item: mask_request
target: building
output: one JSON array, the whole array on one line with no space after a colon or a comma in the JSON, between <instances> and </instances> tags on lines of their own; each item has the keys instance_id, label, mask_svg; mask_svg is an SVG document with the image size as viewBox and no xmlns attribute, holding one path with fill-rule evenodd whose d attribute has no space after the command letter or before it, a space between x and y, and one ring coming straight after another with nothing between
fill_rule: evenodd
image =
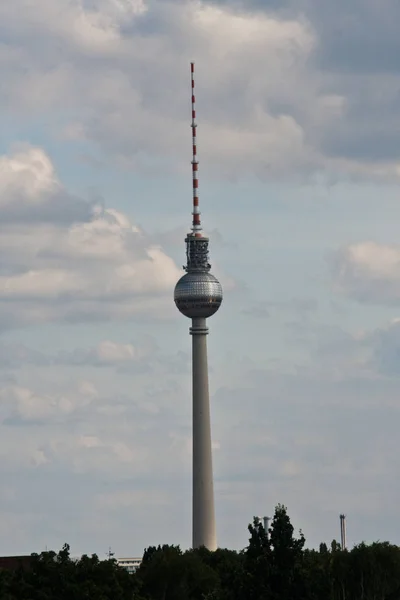
<instances>
[{"instance_id":1,"label":"building","mask_svg":"<svg viewBox=\"0 0 400 600\"><path fill-rule=\"evenodd\" d=\"M216 313L222 303L222 288L219 282L210 272L211 266L208 261L208 247L209 239L203 235L200 217L198 189L198 169L196 135L194 83L194 63L191 64L192 104L192 130L193 152L192 164L193 192L192 228L185 238L187 265L183 268L186 272L176 285L174 295L175 304L181 313L192 320L190 331L192 338L193 419L193 536L192 543L194 548L203 546L213 551L217 548L214 499L210 413L207 355L207 337L208 331L206 319Z\"/></svg>"},{"instance_id":2,"label":"building","mask_svg":"<svg viewBox=\"0 0 400 600\"><path fill-rule=\"evenodd\" d=\"M20 556L4 556L0 557L0 570L9 570L13 571L21 568L25 570L30 570L33 558L32 555L22 555Z\"/></svg>"},{"instance_id":3,"label":"building","mask_svg":"<svg viewBox=\"0 0 400 600\"><path fill-rule=\"evenodd\" d=\"M124 558L117 558L116 561L118 565L126 570L131 574L135 572L139 567L142 561L142 558L136 557L126 557Z\"/></svg>"}]
</instances>

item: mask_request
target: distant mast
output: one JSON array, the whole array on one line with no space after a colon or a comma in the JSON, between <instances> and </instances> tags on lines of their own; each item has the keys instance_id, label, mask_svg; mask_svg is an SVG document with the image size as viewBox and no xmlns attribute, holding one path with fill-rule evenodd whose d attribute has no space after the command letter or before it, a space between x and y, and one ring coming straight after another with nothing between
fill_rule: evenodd
<instances>
[{"instance_id":1,"label":"distant mast","mask_svg":"<svg viewBox=\"0 0 400 600\"><path fill-rule=\"evenodd\" d=\"M267 537L269 536L269 523L271 519L271 517L265 516L263 518L264 529Z\"/></svg>"},{"instance_id":2,"label":"distant mast","mask_svg":"<svg viewBox=\"0 0 400 600\"><path fill-rule=\"evenodd\" d=\"M340 521L341 541L341 547L342 551L347 549L346 532L346 517L343 513L340 516Z\"/></svg>"}]
</instances>

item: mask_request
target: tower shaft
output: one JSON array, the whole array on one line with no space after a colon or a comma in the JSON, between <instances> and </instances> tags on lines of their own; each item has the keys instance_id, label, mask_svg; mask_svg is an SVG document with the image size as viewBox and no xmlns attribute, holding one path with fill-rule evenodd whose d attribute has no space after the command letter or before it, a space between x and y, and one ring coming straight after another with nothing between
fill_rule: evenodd
<instances>
[{"instance_id":1,"label":"tower shaft","mask_svg":"<svg viewBox=\"0 0 400 600\"><path fill-rule=\"evenodd\" d=\"M207 356L207 337L208 331L205 318L193 318L190 332L192 336L192 366L193 388L193 549L203 546L213 551L217 549L213 480L211 428Z\"/></svg>"}]
</instances>

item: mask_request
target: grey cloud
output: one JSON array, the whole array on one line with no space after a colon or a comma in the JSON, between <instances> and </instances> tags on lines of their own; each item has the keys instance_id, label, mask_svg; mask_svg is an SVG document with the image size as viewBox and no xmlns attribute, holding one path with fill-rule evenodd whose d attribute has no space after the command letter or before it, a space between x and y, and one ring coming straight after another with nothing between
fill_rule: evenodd
<instances>
[{"instance_id":1,"label":"grey cloud","mask_svg":"<svg viewBox=\"0 0 400 600\"><path fill-rule=\"evenodd\" d=\"M400 373L400 322L396 320L386 327L374 331L370 333L365 342L369 344L372 350L371 363L379 372L386 375L399 377Z\"/></svg>"},{"instance_id":2,"label":"grey cloud","mask_svg":"<svg viewBox=\"0 0 400 600\"><path fill-rule=\"evenodd\" d=\"M354 0L349 3L344 0L340 0L333 5L327 0L320 2L313 0L308 4L307 14L320 31L321 51L318 55L322 67L355 73L368 73L372 74L392 72L398 72L400 65L398 56L400 48L396 24L400 16L400 6L395 0L387 0L384 11L379 0Z\"/></svg>"},{"instance_id":3,"label":"grey cloud","mask_svg":"<svg viewBox=\"0 0 400 600\"><path fill-rule=\"evenodd\" d=\"M72 224L78 222L83 222L88 220L92 217L94 205L90 202L73 196L64 191L60 191L47 197L39 206L35 206L25 203L25 197L21 194L14 194L9 197L10 203L6 207L2 207L2 219L1 228L15 223L28 224L32 225L49 223L55 226Z\"/></svg>"},{"instance_id":4,"label":"grey cloud","mask_svg":"<svg viewBox=\"0 0 400 600\"><path fill-rule=\"evenodd\" d=\"M309 65L310 71L319 83L319 89L328 95L332 94L341 96L345 102L343 113L331 122L319 122L307 112L306 105L298 95L289 98L276 96L268 99L268 109L278 114L283 112L294 116L297 122L301 124L310 143L328 158L353 160L364 165L397 161L400 149L398 141L400 128L398 110L399 100L398 73L400 69L400 45L397 27L400 17L400 5L394 0L386 1L384 11L379 0L355 0L351 2L343 0L333 3L328 0L311 0L275 2L265 2L258 0L248 2L215 0L211 5L238 7L242 12L257 11L300 19L307 19L315 31L318 41L310 57Z\"/></svg>"},{"instance_id":5,"label":"grey cloud","mask_svg":"<svg viewBox=\"0 0 400 600\"><path fill-rule=\"evenodd\" d=\"M51 359L38 350L30 348L20 343L3 343L0 344L0 369L10 369L19 368L24 365L46 366L52 364Z\"/></svg>"},{"instance_id":6,"label":"grey cloud","mask_svg":"<svg viewBox=\"0 0 400 600\"><path fill-rule=\"evenodd\" d=\"M184 352L180 351L172 355L166 355L160 352L156 352L151 361L143 359L136 364L132 362L117 367L117 373L131 373L135 372L139 369L141 372L154 373L161 375L161 373L167 373L170 375L176 375L189 374L191 371L191 356L189 352Z\"/></svg>"},{"instance_id":7,"label":"grey cloud","mask_svg":"<svg viewBox=\"0 0 400 600\"><path fill-rule=\"evenodd\" d=\"M58 180L51 160L42 149L28 146L12 154L0 157L0 204L5 213L11 209L10 218L5 217L0 227L0 329L7 330L17 326L50 321L78 322L109 320L115 318L130 318L135 314L153 313L168 319L173 312L173 306L169 310L156 310L163 305L164 293L169 293L180 273L173 260L141 230L132 224L124 214L96 203L91 205L79 199L74 202Z\"/></svg>"},{"instance_id":8,"label":"grey cloud","mask_svg":"<svg viewBox=\"0 0 400 600\"><path fill-rule=\"evenodd\" d=\"M68 193L58 180L51 162L47 155L40 149L24 144L16 144L9 155L0 156L0 203L2 215L1 228L3 229L18 224L35 226L50 223L54 226L67 226L74 223L88 221L92 216L95 204Z\"/></svg>"},{"instance_id":9,"label":"grey cloud","mask_svg":"<svg viewBox=\"0 0 400 600\"><path fill-rule=\"evenodd\" d=\"M113 368L117 374L132 375L136 374L162 377L168 375L180 375L190 373L191 363L190 353L179 351L174 354L166 354L161 351L152 337L147 336L136 343L119 343L106 340L91 348L77 348L71 351L62 350L54 354L46 354L19 343L0 343L0 366L1 376L0 380L3 384L14 382L15 378L13 372L30 366L46 368L53 367L107 368ZM16 423L13 416L12 423ZM6 423L11 424L10 420Z\"/></svg>"},{"instance_id":10,"label":"grey cloud","mask_svg":"<svg viewBox=\"0 0 400 600\"><path fill-rule=\"evenodd\" d=\"M363 531L377 511L376 502L382 503L389 514L396 510L397 482L398 458L391 450L400 408L397 404L399 381L388 378L374 380L356 373L348 374L340 380L305 371L289 374L274 370L241 372L240 383L219 389L212 398L216 494L220 540L224 545L240 548L246 544L246 524L253 513L271 509L280 500L293 507L311 545L333 538L331 516L343 510L363 516L351 530L355 540L364 538ZM50 418L38 427L32 419L29 425L15 422L4 428L0 446L0 456L12 455L13 465L1 460L2 473L11 468L17 502L11 510L24 515L19 499L26 489L25 482L37 477L32 493L31 511L42 526L41 511L49 506L46 527L55 543L94 544L97 552L104 539L129 553L141 550L150 543L168 540L188 545L190 534L190 404L187 400L191 383L187 373L181 379L175 375L148 378L126 373L122 380L117 373L92 368L99 392L88 408L79 408L77 418ZM54 511L52 494L45 495L46 481L58 481L54 473L62 474L68 489L74 489L85 478L84 490L70 499L69 517L60 521L60 512ZM17 531L24 530L28 540L38 542L37 525L18 524ZM60 381L74 381L59 364L52 368ZM83 524L78 533L70 535L70 519ZM162 508L150 509L149 496L156 497ZM148 516L153 526L141 528L140 522ZM135 541L126 527L127 518L135 530ZM97 527L91 520L93 505L96 509ZM389 538L395 542L400 534L395 528ZM0 506L10 510L9 500L2 502L0 493ZM370 534L383 535L375 524ZM374 501L378 483L381 491ZM68 386L62 392L72 394Z\"/></svg>"},{"instance_id":11,"label":"grey cloud","mask_svg":"<svg viewBox=\"0 0 400 600\"><path fill-rule=\"evenodd\" d=\"M303 181L312 173L323 171L333 176L398 177L391 164L399 155L396 131L400 129L398 116L397 55L398 39L396 26L400 9L393 0L382 11L378 0L331 3L326 0L251 2L208 2L204 6L234 9L232 14L210 16L204 9L204 28L200 27L192 13L196 5L190 2L156 1L149 3L149 10L139 17L124 11L109 15L114 23L113 38L108 30L98 30L96 39L73 27L78 15L71 5L67 11L65 23L60 23L50 3L42 0L36 8L46 16L41 20L17 22L8 8L3 9L2 20L6 25L14 52L10 52L10 82L7 91L10 109L27 111L33 103L38 113L62 107L76 116L76 122L67 122L60 134L73 141L85 139L97 143L113 162L149 173L179 169L185 146L185 128L181 126L186 104L183 77L185 48L191 45L199 56L199 84L202 90L199 100L203 126L203 159L208 169L224 177L235 178L251 173L263 178L300 177ZM219 32L234 14L242 17L241 26L245 32L250 23L249 16L269 17L275 21L264 21L265 36L253 35L251 43L233 45L229 52L220 49L233 41ZM92 6L101 12L112 8L98 0ZM380 174L379 165L388 163L388 173ZM35 50L25 57L26 48L33 46ZM24 64L23 79L17 66ZM48 52L49 45L59 50Z\"/></svg>"},{"instance_id":12,"label":"grey cloud","mask_svg":"<svg viewBox=\"0 0 400 600\"><path fill-rule=\"evenodd\" d=\"M267 306L263 303L260 303L246 309L242 309L242 311L241 312L247 316L253 317L261 319L266 319L270 318L270 312Z\"/></svg>"},{"instance_id":13,"label":"grey cloud","mask_svg":"<svg viewBox=\"0 0 400 600\"><path fill-rule=\"evenodd\" d=\"M310 374L320 372L321 376L335 373L337 379L344 380L351 375L368 379L369 385L377 391L379 387L392 386L390 382L385 382L385 378L392 377L400 377L400 323L399 319L395 319L384 326L355 333L346 331L339 327L331 327L315 325L302 330L303 335L295 341L303 343L303 347L309 349L313 362L310 368ZM360 394L365 394L360 385Z\"/></svg>"},{"instance_id":14,"label":"grey cloud","mask_svg":"<svg viewBox=\"0 0 400 600\"><path fill-rule=\"evenodd\" d=\"M299 3L296 4L293 0L206 0L206 4L231 7L243 12L256 11L262 11L270 13L271 12L279 14L283 13L292 15L294 14L298 14L299 8Z\"/></svg>"},{"instance_id":15,"label":"grey cloud","mask_svg":"<svg viewBox=\"0 0 400 600\"><path fill-rule=\"evenodd\" d=\"M2 419L2 423L3 427L19 428L24 427L28 428L37 427L43 427L44 425L48 425L48 420L37 418L27 419L18 414L13 414L9 416Z\"/></svg>"},{"instance_id":16,"label":"grey cloud","mask_svg":"<svg viewBox=\"0 0 400 600\"><path fill-rule=\"evenodd\" d=\"M329 524L331 511L338 515L341 510L362 514L358 528L352 531L354 541L365 539L364 528L370 525L368 516L377 512L382 501L391 513L395 510L395 502L388 501L387 492L389 485L393 499L398 491L395 474L399 466L398 458L393 455L393 444L397 438L396 424L400 409L398 401L399 382L389 379L347 374L340 381L334 377L319 377L315 372L307 374L300 372L291 376L271 371L253 371L247 373L246 386L238 388L221 388L214 397L214 431L217 430L220 449L215 455L217 480L224 483L233 495L246 488L248 503L257 503L257 495L262 497L262 510L270 510L282 498L302 516L302 526L310 543L315 544L322 539L330 540L334 536ZM391 532L391 539L400 539L400 529ZM310 503L310 489L312 489L312 511L307 510ZM368 534L379 537L378 527Z\"/></svg>"},{"instance_id":17,"label":"grey cloud","mask_svg":"<svg viewBox=\"0 0 400 600\"><path fill-rule=\"evenodd\" d=\"M138 347L131 344L124 344L107 341L99 344L95 347L87 349L78 348L71 352L65 351L59 352L54 358L54 362L59 365L86 366L104 367L133 362L141 362L145 359L154 354L154 343L145 347Z\"/></svg>"},{"instance_id":18,"label":"grey cloud","mask_svg":"<svg viewBox=\"0 0 400 600\"><path fill-rule=\"evenodd\" d=\"M391 125L390 120L386 117L383 123L376 120L375 111L371 110L366 118L370 121L373 120L373 124L370 125L369 130L364 129L366 122L358 118L354 120L350 123L347 121L340 125L335 132L331 133L324 142L324 148L326 152L335 157L344 157L357 160L362 160L366 163L383 163L388 160L392 160L396 161L400 153L400 145L399 141L400 127L400 122Z\"/></svg>"},{"instance_id":19,"label":"grey cloud","mask_svg":"<svg viewBox=\"0 0 400 600\"><path fill-rule=\"evenodd\" d=\"M298 316L302 316L311 315L317 312L318 308L318 303L315 298L307 297L295 297L288 300L276 301L271 301L267 303L271 308L297 314Z\"/></svg>"},{"instance_id":20,"label":"grey cloud","mask_svg":"<svg viewBox=\"0 0 400 600\"><path fill-rule=\"evenodd\" d=\"M239 166L246 172L257 172L262 176L307 168L313 163L312 152L305 145L302 127L293 116L282 111L273 116L261 106L269 104L263 98L268 78L268 101L276 97L289 102L292 97L291 72L296 79L306 76L304 61L312 36L303 23L264 22L266 31L263 37L258 30L252 44L234 43L235 38L219 34L227 19L214 13L208 26L209 14L198 12L207 20L202 25L195 16L196 4L187 2L180 6L172 2L152 2L147 14L135 20L127 12L111 31L97 29L97 38L71 26L80 19L72 4L66 12L65 23L60 23L49 2L42 0L36 9L45 15L38 32L26 14L25 27L19 27L5 7L2 21L8 21L11 30L15 30L16 46L22 54L35 37L35 47L43 45L45 51L39 55L31 54L23 59L29 76L21 80L13 65L13 79L8 90L13 110L29 110L30 104L37 104L36 111L60 110L60 103L76 116L76 122L67 123L61 134L72 140L87 139L101 146L113 160L137 169L153 170L177 168L185 151L185 128L181 126L186 104L182 73L185 66L183 49L191 43L202 57L209 84L203 87L204 159L208 166L224 176L237 176ZM295 83L302 104L311 104L314 87L311 82L302 89ZM229 68L222 69L220 44L233 44ZM64 60L60 62L56 53L48 52L48 45L53 45L55 38L63 47ZM258 75L263 52L267 59L267 80L260 80ZM281 61L288 76L283 78L276 60ZM273 38L268 35L268 29L279 31ZM30 88L30 93L20 94L23 87ZM37 93L40 86L49 93ZM260 129L268 131L268 136L261 135ZM127 34L132 23L134 33ZM257 93L257 84L264 88ZM101 0L95 4L101 10ZM67 65L64 57L71 57ZM221 71L225 77L221 85ZM257 24L253 20L250 29Z\"/></svg>"},{"instance_id":21,"label":"grey cloud","mask_svg":"<svg viewBox=\"0 0 400 600\"><path fill-rule=\"evenodd\" d=\"M59 418L49 411L46 418L27 418L12 412L3 427L0 444L1 470L4 478L8 472L12 472L12 488L6 495L4 486L0 487L0 505L4 515L8 511L20 517L12 544L25 534L29 550L37 551L43 537L37 534L36 526L46 530L47 544L59 546L65 541L85 552L92 543L93 551L100 552L105 537L117 552L140 554L149 543L161 541L159 536L175 542L185 542L187 524L182 511L189 498L190 488L186 481L189 476L189 457L190 421L189 406L182 416L180 404L188 404L185 392L173 378L166 377L150 381L134 377L130 379L106 376L108 390L94 398L88 410L84 407L79 409L79 418L73 418L72 414ZM71 496L64 507L63 501L54 511L54 494L46 489L49 481L57 487L57 494L62 493L64 484L71 492L78 485L80 492ZM25 510L18 500L26 496L25 489L30 490L29 514L36 517L30 525L24 521ZM73 397L77 392L68 385L62 391L64 396ZM61 380L71 380L59 366L53 368L59 375ZM97 525L91 522L89 506L96 508ZM70 519L83 525L76 528L77 534L71 533ZM131 526L127 529L125 512L131 513L133 505L135 514L128 516ZM160 503L165 509L154 514L154 505ZM48 514L45 526L42 520L43 510ZM135 540L126 532L132 528L135 532ZM57 396L49 392L49 404ZM148 521L145 528L140 527L144 517ZM48 389L51 378L48 373L47 379ZM165 520L165 510L171 516ZM60 476L63 485L57 485ZM5 534L4 523L0 530ZM40 410L49 408L45 404Z\"/></svg>"},{"instance_id":22,"label":"grey cloud","mask_svg":"<svg viewBox=\"0 0 400 600\"><path fill-rule=\"evenodd\" d=\"M366 241L348 245L341 248L328 257L328 262L335 288L339 292L359 302L369 304L398 305L400 301L400 247L396 245L385 245L370 241Z\"/></svg>"},{"instance_id":23,"label":"grey cloud","mask_svg":"<svg viewBox=\"0 0 400 600\"><path fill-rule=\"evenodd\" d=\"M301 297L299 298L292 298L288 300L268 300L263 302L259 302L251 307L242 311L244 314L258 318L269 318L272 312L276 313L278 312L290 314L292 317L296 317L303 322L307 320L317 312L318 308L318 302L313 298Z\"/></svg>"},{"instance_id":24,"label":"grey cloud","mask_svg":"<svg viewBox=\"0 0 400 600\"><path fill-rule=\"evenodd\" d=\"M334 72L340 71L356 74L369 73L373 74L393 72L398 72L400 67L399 54L400 47L396 25L400 18L400 8L396 0L386 0L384 12L380 0L353 0L349 2L342 0L332 3L328 0L247 0L208 0L209 4L239 8L243 11L258 11L307 18L314 26L319 35L319 44L315 54L315 59L322 69Z\"/></svg>"},{"instance_id":25,"label":"grey cloud","mask_svg":"<svg viewBox=\"0 0 400 600\"><path fill-rule=\"evenodd\" d=\"M120 344L112 342L103 342L93 348L86 349L78 348L71 352L62 351L52 358L52 364L83 367L87 366L98 367L114 367L117 373L124 374L151 374L164 372L177 375L190 372L191 361L189 353L179 351L175 354L165 355L158 347L154 339L148 338L138 344Z\"/></svg>"},{"instance_id":26,"label":"grey cloud","mask_svg":"<svg viewBox=\"0 0 400 600\"><path fill-rule=\"evenodd\" d=\"M385 161L397 161L399 155L398 134L400 130L400 121L398 117L399 89L397 76L381 72L374 75L351 75L335 76L332 84L338 93L345 97L345 107L342 118L333 125L324 129L319 137L321 147L328 157L345 157L350 159L363 161L367 164L380 163L384 165Z\"/></svg>"},{"instance_id":27,"label":"grey cloud","mask_svg":"<svg viewBox=\"0 0 400 600\"><path fill-rule=\"evenodd\" d=\"M323 326L319 325L314 328L313 332L317 340L316 347L315 359L323 360L324 358L331 359L336 362L341 357L348 362L353 352L357 353L365 345L361 337L358 338L338 326Z\"/></svg>"}]
</instances>

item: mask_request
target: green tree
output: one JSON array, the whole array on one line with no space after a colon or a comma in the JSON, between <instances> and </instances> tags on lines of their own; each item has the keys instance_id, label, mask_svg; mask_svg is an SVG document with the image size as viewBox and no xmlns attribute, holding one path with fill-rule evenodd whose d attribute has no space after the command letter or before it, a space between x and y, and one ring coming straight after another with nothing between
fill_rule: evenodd
<instances>
[{"instance_id":1,"label":"green tree","mask_svg":"<svg viewBox=\"0 0 400 600\"><path fill-rule=\"evenodd\" d=\"M218 579L218 589L215 589L207 595L208 600L237 600L240 596L240 590L242 585L244 568L244 553L221 548L211 552L204 548L201 548L195 551L201 558L204 563L214 571Z\"/></svg>"},{"instance_id":2,"label":"green tree","mask_svg":"<svg viewBox=\"0 0 400 600\"><path fill-rule=\"evenodd\" d=\"M305 542L305 538L300 530L299 538L294 537L294 529L292 525L285 506L279 503L276 507L270 530L269 543L272 549L272 566L270 578L272 597L281 600L291 600L294 598L301 600L307 596L305 584L306 579L303 570L303 549Z\"/></svg>"},{"instance_id":3,"label":"green tree","mask_svg":"<svg viewBox=\"0 0 400 600\"><path fill-rule=\"evenodd\" d=\"M329 600L331 597L331 581L329 576L331 556L326 544L321 544L319 552L312 550L305 550L303 554L302 565L305 589L307 590L306 597L310 600Z\"/></svg>"},{"instance_id":4,"label":"green tree","mask_svg":"<svg viewBox=\"0 0 400 600\"><path fill-rule=\"evenodd\" d=\"M244 600L265 600L269 599L271 595L270 588L271 564L271 548L268 535L258 517L253 517L253 524L249 524L248 529L250 534L249 543L244 553L242 585L240 587L240 597Z\"/></svg>"},{"instance_id":5,"label":"green tree","mask_svg":"<svg viewBox=\"0 0 400 600\"><path fill-rule=\"evenodd\" d=\"M221 549L211 552L204 548L182 552L178 546L156 546L145 549L142 564L135 575L130 575L112 560L100 561L96 555L84 555L78 560L72 559L67 543L59 552L45 552L33 555L30 569L19 568L14 571L0 571L0 600L400 600L400 548L387 542L362 543L349 550L342 550L337 542L333 541L329 549L325 543L321 543L318 550L304 549L305 539L302 532L296 537L285 506L278 505L268 534L256 517L249 526L249 544L243 552Z\"/></svg>"},{"instance_id":6,"label":"green tree","mask_svg":"<svg viewBox=\"0 0 400 600\"><path fill-rule=\"evenodd\" d=\"M58 554L54 552L46 552L32 555L31 569L26 571L18 570L11 575L9 582L9 592L13 600L133 600L135 579L130 578L128 573L116 565L115 561L100 561L95 554L91 557L83 556L78 560L71 559L69 546L65 544Z\"/></svg>"},{"instance_id":7,"label":"green tree","mask_svg":"<svg viewBox=\"0 0 400 600\"><path fill-rule=\"evenodd\" d=\"M219 591L219 583L218 576L204 558L208 551L206 549L194 550L183 553L178 546L149 547L144 554L144 559L137 573L140 593L143 598L150 600L202 600L206 596Z\"/></svg>"}]
</instances>

